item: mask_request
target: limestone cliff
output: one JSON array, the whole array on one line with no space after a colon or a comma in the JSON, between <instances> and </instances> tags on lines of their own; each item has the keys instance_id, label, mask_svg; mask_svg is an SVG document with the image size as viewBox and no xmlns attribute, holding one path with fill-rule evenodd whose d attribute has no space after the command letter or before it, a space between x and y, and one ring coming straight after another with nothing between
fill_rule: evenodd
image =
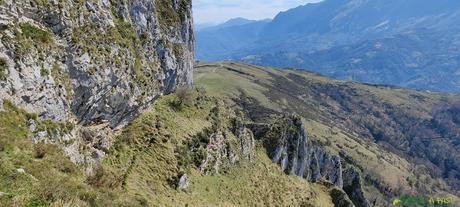
<instances>
[{"instance_id":1,"label":"limestone cliff","mask_svg":"<svg viewBox=\"0 0 460 207\"><path fill-rule=\"evenodd\" d=\"M83 125L97 124L107 122L114 128L124 124L135 116L144 108L150 104L160 95L174 91L180 85L191 84L192 80L194 37L192 27L191 0L117 0L60 1L54 0L1 0L0 5L0 98L9 99L19 106L37 114L41 118L62 121L73 119Z\"/></svg>"},{"instance_id":2,"label":"limestone cliff","mask_svg":"<svg viewBox=\"0 0 460 207\"><path fill-rule=\"evenodd\" d=\"M0 100L8 100L43 119L59 122L70 123L75 126L73 131L53 137L45 130L36 132L35 142L46 142L61 143L64 147L67 155L76 163L91 163L104 157L113 140L109 138L112 130L125 125L163 94L172 92L180 86L192 84L194 38L191 0L91 0L83 1L63 0L0 0ZM35 123L31 122L29 127L34 128Z\"/></svg>"},{"instance_id":3,"label":"limestone cliff","mask_svg":"<svg viewBox=\"0 0 460 207\"><path fill-rule=\"evenodd\" d=\"M339 156L330 154L323 146L317 145L309 141L304 124L300 116L292 115L283 117L271 125L256 125L253 127L257 138L262 139L273 162L279 164L281 168L285 173L302 177L312 182L327 182L333 184L343 191L342 195L336 191L331 192L332 196L337 198L342 197L342 199L337 199L336 206L348 206L342 203L347 200L351 200L355 206L364 207L369 206L368 202L364 196L362 180L360 174L357 170L343 162Z\"/></svg>"}]
</instances>

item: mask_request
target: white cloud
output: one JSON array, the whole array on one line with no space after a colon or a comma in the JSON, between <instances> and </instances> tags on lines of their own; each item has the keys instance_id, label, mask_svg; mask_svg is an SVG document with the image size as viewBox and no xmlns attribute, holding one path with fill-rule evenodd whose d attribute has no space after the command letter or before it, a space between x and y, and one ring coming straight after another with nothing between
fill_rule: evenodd
<instances>
[{"instance_id":1,"label":"white cloud","mask_svg":"<svg viewBox=\"0 0 460 207\"><path fill-rule=\"evenodd\" d=\"M279 12L301 5L322 1L320 0L194 0L193 3L195 20L197 24L210 23L218 23L223 22L231 18L240 17L257 20L261 19L272 18Z\"/></svg>"}]
</instances>

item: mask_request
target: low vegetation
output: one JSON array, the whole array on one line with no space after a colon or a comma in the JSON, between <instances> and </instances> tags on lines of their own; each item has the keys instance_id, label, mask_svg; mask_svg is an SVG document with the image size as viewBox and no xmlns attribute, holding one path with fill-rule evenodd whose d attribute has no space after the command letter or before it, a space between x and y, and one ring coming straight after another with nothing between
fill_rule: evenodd
<instances>
[{"instance_id":1,"label":"low vegetation","mask_svg":"<svg viewBox=\"0 0 460 207\"><path fill-rule=\"evenodd\" d=\"M13 43L15 44L15 50L14 48L16 58L21 58L28 54L32 48L36 48L39 53L46 52L50 48L54 46L54 41L51 33L37 26L30 23L21 23L18 27L13 29L15 36ZM39 54L43 56L45 54Z\"/></svg>"},{"instance_id":2,"label":"low vegetation","mask_svg":"<svg viewBox=\"0 0 460 207\"><path fill-rule=\"evenodd\" d=\"M62 69L57 63L55 64L54 64L51 70L51 75L59 88L63 88L66 92L67 98L68 100L72 100L73 98L73 93L71 79L68 73L62 70Z\"/></svg>"},{"instance_id":3,"label":"low vegetation","mask_svg":"<svg viewBox=\"0 0 460 207\"><path fill-rule=\"evenodd\" d=\"M6 196L0 196L0 206L47 206L51 203L70 203L78 201L79 197L89 194L90 190L85 187L82 183L83 176L79 169L65 157L60 149L54 145L48 145L43 143L35 145L30 140L31 133L28 127L29 120L33 120L37 117L15 107L11 102L4 100L4 111L0 113L0 164L0 189Z\"/></svg>"},{"instance_id":4,"label":"low vegetation","mask_svg":"<svg viewBox=\"0 0 460 207\"><path fill-rule=\"evenodd\" d=\"M5 60L0 58L0 81L5 80L6 80L7 76L8 65L7 64Z\"/></svg>"},{"instance_id":5,"label":"low vegetation","mask_svg":"<svg viewBox=\"0 0 460 207\"><path fill-rule=\"evenodd\" d=\"M29 23L24 23L20 25L21 30L24 37L32 40L37 43L45 44L49 44L53 42L52 36L49 32L35 26Z\"/></svg>"},{"instance_id":6,"label":"low vegetation","mask_svg":"<svg viewBox=\"0 0 460 207\"><path fill-rule=\"evenodd\" d=\"M155 0L157 7L158 16L160 25L163 31L167 31L169 30L171 26L176 27L180 26L182 16L184 11L185 11L183 8L184 4L186 7L186 4L184 0L180 0L180 8L182 8L178 11L176 11L173 6L173 2L172 1L164 0Z\"/></svg>"}]
</instances>

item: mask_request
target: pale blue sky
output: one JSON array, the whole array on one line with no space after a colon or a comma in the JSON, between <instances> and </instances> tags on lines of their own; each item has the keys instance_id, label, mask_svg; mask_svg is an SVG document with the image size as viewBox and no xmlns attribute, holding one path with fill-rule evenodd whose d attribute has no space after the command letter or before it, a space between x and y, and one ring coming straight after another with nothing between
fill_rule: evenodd
<instances>
[{"instance_id":1,"label":"pale blue sky","mask_svg":"<svg viewBox=\"0 0 460 207\"><path fill-rule=\"evenodd\" d=\"M194 0L193 2L195 21L197 24L212 23L221 23L231 18L240 17L257 20L261 19L272 18L279 12L301 5L314 2L318 2L321 0Z\"/></svg>"}]
</instances>

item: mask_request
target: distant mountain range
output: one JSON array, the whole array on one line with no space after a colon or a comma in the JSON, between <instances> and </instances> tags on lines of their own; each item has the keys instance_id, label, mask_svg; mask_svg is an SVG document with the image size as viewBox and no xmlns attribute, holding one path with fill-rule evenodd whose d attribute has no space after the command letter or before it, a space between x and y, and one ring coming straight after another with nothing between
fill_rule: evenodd
<instances>
[{"instance_id":1,"label":"distant mountain range","mask_svg":"<svg viewBox=\"0 0 460 207\"><path fill-rule=\"evenodd\" d=\"M303 68L336 78L371 83L395 85L423 90L454 92L460 92L460 23L460 1L447 0L431 1L401 0L326 0L320 3L308 4L280 13L272 20L254 21L238 18L217 26L207 28L197 32L197 60L236 60L268 66Z\"/></svg>"}]
</instances>

